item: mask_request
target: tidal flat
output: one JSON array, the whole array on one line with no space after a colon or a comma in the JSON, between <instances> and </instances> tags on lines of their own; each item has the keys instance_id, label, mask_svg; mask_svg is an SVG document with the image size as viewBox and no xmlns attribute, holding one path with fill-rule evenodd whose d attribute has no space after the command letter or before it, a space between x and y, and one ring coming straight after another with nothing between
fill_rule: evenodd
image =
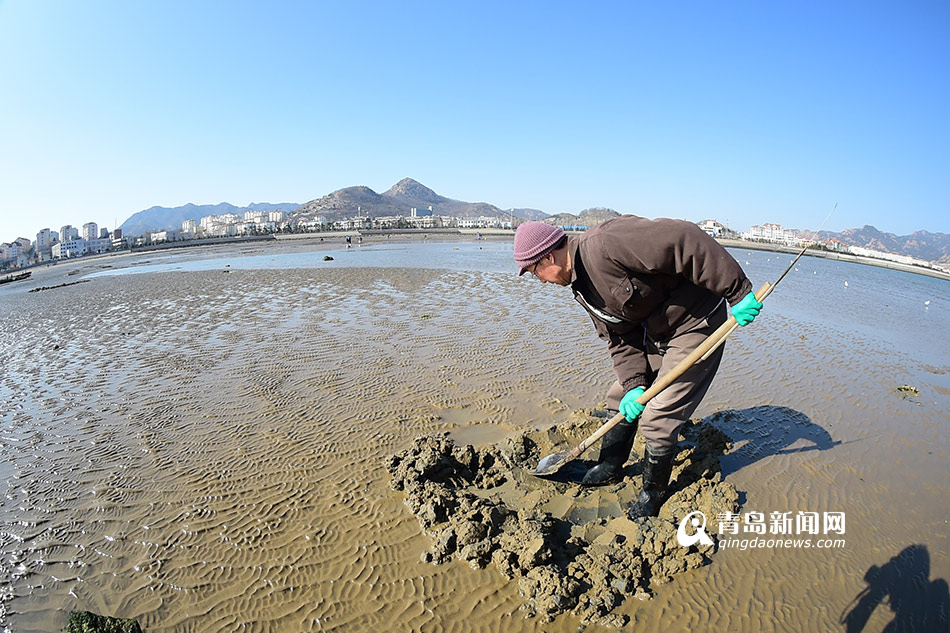
<instances>
[{"instance_id":1,"label":"tidal flat","mask_svg":"<svg viewBox=\"0 0 950 633\"><path fill-rule=\"evenodd\" d=\"M582 623L569 611L549 622L527 616L519 586L490 565L476 570L464 561L427 562L432 542L390 481L388 461L423 435L447 432L459 444L494 445L525 431L564 426L578 410L598 407L613 379L606 347L568 291L516 275L509 242L454 243L278 244L212 247L84 260L34 270L32 278L0 287L0 625L24 633L63 630L70 609L136 619L148 633L258 631L577 631ZM843 546L811 547L729 547L656 589L648 601L631 595L614 610L638 630L881 631L887 626L946 627L950 565L950 337L950 282L844 262L804 258L768 299L759 320L730 337L718 376L696 416L733 440L722 459L722 479L737 488L742 512L844 514ZM730 249L756 287L781 275L793 255ZM754 522L741 521L733 538L752 538ZM586 631L615 630L593 623Z\"/></svg>"}]
</instances>

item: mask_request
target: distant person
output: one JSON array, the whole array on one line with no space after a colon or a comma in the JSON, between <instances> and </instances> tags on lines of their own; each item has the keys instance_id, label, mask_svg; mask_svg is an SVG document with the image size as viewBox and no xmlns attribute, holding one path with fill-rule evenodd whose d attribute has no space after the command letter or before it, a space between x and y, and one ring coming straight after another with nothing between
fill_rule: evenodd
<instances>
[{"instance_id":1,"label":"distant person","mask_svg":"<svg viewBox=\"0 0 950 633\"><path fill-rule=\"evenodd\" d=\"M348 235L345 237L346 247L347 248L351 248L352 242L352 237Z\"/></svg>"},{"instance_id":2,"label":"distant person","mask_svg":"<svg viewBox=\"0 0 950 633\"><path fill-rule=\"evenodd\" d=\"M681 426L697 408L715 376L723 351L723 346L695 365L644 407L635 401L658 378L664 375L727 320L727 301L740 326L751 323L762 307L751 292L751 284L735 259L694 223L668 219L651 220L634 216L624 216L603 223L581 235L568 237L560 228L540 222L525 222L518 227L514 240L514 259L522 275L530 271L543 282L571 287L575 299L588 311L599 337L606 341L617 381L607 391L607 406L611 413L622 412L626 419L603 436L598 462L585 475L581 485L604 485L621 481L639 423L646 445L642 492L629 511L630 517L655 516L664 501Z\"/></svg>"}]
</instances>

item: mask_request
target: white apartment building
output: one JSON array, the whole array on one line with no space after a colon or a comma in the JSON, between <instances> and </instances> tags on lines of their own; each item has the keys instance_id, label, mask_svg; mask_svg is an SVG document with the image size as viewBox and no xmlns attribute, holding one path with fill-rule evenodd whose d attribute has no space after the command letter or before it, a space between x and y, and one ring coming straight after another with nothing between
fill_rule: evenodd
<instances>
[{"instance_id":1,"label":"white apartment building","mask_svg":"<svg viewBox=\"0 0 950 633\"><path fill-rule=\"evenodd\" d=\"M95 240L99 238L98 227L97 223L93 222L89 222L84 224L82 228L82 239L88 242Z\"/></svg>"},{"instance_id":2,"label":"white apartment building","mask_svg":"<svg viewBox=\"0 0 950 633\"><path fill-rule=\"evenodd\" d=\"M365 228L371 228L372 222L369 217L356 217L337 221L332 224L334 228L342 230L355 230Z\"/></svg>"},{"instance_id":3,"label":"white apartment building","mask_svg":"<svg viewBox=\"0 0 950 633\"><path fill-rule=\"evenodd\" d=\"M234 225L241 221L241 217L236 214L222 214L218 215L206 216L201 218L199 225L203 230L206 235L214 237L232 236L237 234Z\"/></svg>"},{"instance_id":4,"label":"white apartment building","mask_svg":"<svg viewBox=\"0 0 950 633\"><path fill-rule=\"evenodd\" d=\"M86 253L105 253L113 248L112 240L107 237L103 238L102 237L86 241Z\"/></svg>"},{"instance_id":5,"label":"white apartment building","mask_svg":"<svg viewBox=\"0 0 950 633\"><path fill-rule=\"evenodd\" d=\"M4 243L0 244L0 262L6 262L16 258L19 254L19 244L15 242L10 243Z\"/></svg>"},{"instance_id":6,"label":"white apartment building","mask_svg":"<svg viewBox=\"0 0 950 633\"><path fill-rule=\"evenodd\" d=\"M500 225L508 224L510 227L510 222L504 221L497 218L482 216L483 217L471 218L459 218L457 225L460 228L491 228Z\"/></svg>"},{"instance_id":7,"label":"white apartment building","mask_svg":"<svg viewBox=\"0 0 950 633\"><path fill-rule=\"evenodd\" d=\"M771 242L789 244L796 244L798 240L793 230L784 228L779 224L767 223L763 225L753 225L748 233L744 235L747 239L754 240L763 240Z\"/></svg>"},{"instance_id":8,"label":"white apartment building","mask_svg":"<svg viewBox=\"0 0 950 633\"><path fill-rule=\"evenodd\" d=\"M19 238L13 242L0 244L0 264L4 264L8 266L19 267L28 265L32 248L32 242L26 238Z\"/></svg>"},{"instance_id":9,"label":"white apartment building","mask_svg":"<svg viewBox=\"0 0 950 633\"><path fill-rule=\"evenodd\" d=\"M48 227L38 232L36 236L36 250L38 254L44 253L48 254L51 252L52 238L51 230Z\"/></svg>"},{"instance_id":10,"label":"white apartment building","mask_svg":"<svg viewBox=\"0 0 950 633\"><path fill-rule=\"evenodd\" d=\"M433 216L429 215L425 216L419 216L417 215L406 218L406 220L411 227L423 229L442 228L441 216Z\"/></svg>"},{"instance_id":11,"label":"white apartment building","mask_svg":"<svg viewBox=\"0 0 950 633\"><path fill-rule=\"evenodd\" d=\"M181 227L182 233L192 235L196 234L197 230L197 221L193 219L190 219L183 221Z\"/></svg>"},{"instance_id":12,"label":"white apartment building","mask_svg":"<svg viewBox=\"0 0 950 633\"><path fill-rule=\"evenodd\" d=\"M278 224L283 223L286 219L286 212L278 210L268 212L268 222Z\"/></svg>"},{"instance_id":13,"label":"white apartment building","mask_svg":"<svg viewBox=\"0 0 950 633\"><path fill-rule=\"evenodd\" d=\"M848 250L855 255L891 261L907 265L914 265L930 267L930 262L909 256L902 255L854 246L849 246Z\"/></svg>"},{"instance_id":14,"label":"white apartment building","mask_svg":"<svg viewBox=\"0 0 950 633\"><path fill-rule=\"evenodd\" d=\"M326 218L322 216L305 222L299 222L297 225L298 227L306 229L308 231L320 231L326 228Z\"/></svg>"},{"instance_id":15,"label":"white apartment building","mask_svg":"<svg viewBox=\"0 0 950 633\"><path fill-rule=\"evenodd\" d=\"M726 238L735 237L737 236L736 232L715 220L706 219L699 223L699 227L708 234L713 237Z\"/></svg>"},{"instance_id":16,"label":"white apartment building","mask_svg":"<svg viewBox=\"0 0 950 633\"><path fill-rule=\"evenodd\" d=\"M52 246L52 257L56 259L81 256L87 252L87 245L86 241L79 238L62 240Z\"/></svg>"},{"instance_id":17,"label":"white apartment building","mask_svg":"<svg viewBox=\"0 0 950 633\"><path fill-rule=\"evenodd\" d=\"M377 229L388 229L399 228L404 219L402 216L381 216L373 219L373 226Z\"/></svg>"},{"instance_id":18,"label":"white apartment building","mask_svg":"<svg viewBox=\"0 0 950 633\"><path fill-rule=\"evenodd\" d=\"M59 239L62 242L79 239L79 231L75 228L70 225L66 225L60 228Z\"/></svg>"}]
</instances>

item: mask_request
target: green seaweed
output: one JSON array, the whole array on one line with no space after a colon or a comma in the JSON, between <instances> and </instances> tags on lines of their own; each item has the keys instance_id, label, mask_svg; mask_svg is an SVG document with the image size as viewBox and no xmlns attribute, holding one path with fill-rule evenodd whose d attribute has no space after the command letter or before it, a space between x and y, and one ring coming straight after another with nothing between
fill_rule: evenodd
<instances>
[{"instance_id":1,"label":"green seaweed","mask_svg":"<svg viewBox=\"0 0 950 633\"><path fill-rule=\"evenodd\" d=\"M123 619L103 616L84 611L71 611L68 615L66 633L144 633L136 620L132 619Z\"/></svg>"},{"instance_id":2,"label":"green seaweed","mask_svg":"<svg viewBox=\"0 0 950 633\"><path fill-rule=\"evenodd\" d=\"M919 396L920 394L919 389L913 386L907 385L902 385L897 387L897 391L901 393L905 398L909 396Z\"/></svg>"}]
</instances>

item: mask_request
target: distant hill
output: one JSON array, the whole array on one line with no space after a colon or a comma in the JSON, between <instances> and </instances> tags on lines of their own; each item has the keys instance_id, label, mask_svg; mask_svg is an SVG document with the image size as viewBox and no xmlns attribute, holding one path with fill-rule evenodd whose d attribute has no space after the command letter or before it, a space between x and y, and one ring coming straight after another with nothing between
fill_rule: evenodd
<instances>
[{"instance_id":1,"label":"distant hill","mask_svg":"<svg viewBox=\"0 0 950 633\"><path fill-rule=\"evenodd\" d=\"M560 226L584 226L591 227L621 215L619 212L606 208L592 208L582 211L578 214L563 213L548 217L543 220L544 222Z\"/></svg>"},{"instance_id":2,"label":"distant hill","mask_svg":"<svg viewBox=\"0 0 950 633\"><path fill-rule=\"evenodd\" d=\"M239 207L226 202L213 205L196 205L191 203L178 207L171 208L156 206L135 213L119 226L125 236L138 236L150 232L166 230L180 230L183 222L190 219L198 221L203 217L211 215L220 215L230 213L241 215L249 210L266 212L274 210L280 210L289 213L299 207L299 203L253 203L245 207Z\"/></svg>"},{"instance_id":3,"label":"distant hill","mask_svg":"<svg viewBox=\"0 0 950 633\"><path fill-rule=\"evenodd\" d=\"M465 202L444 197L420 183L410 178L403 178L384 193L380 194L365 186L357 186L340 189L320 198L312 200L302 205L292 213L290 219L296 222L308 221L322 216L329 222L359 215L372 218L399 215L408 216L412 208L424 210L431 206L434 214L466 218L479 217L508 218L510 213L493 205L482 202Z\"/></svg>"},{"instance_id":4,"label":"distant hill","mask_svg":"<svg viewBox=\"0 0 950 633\"><path fill-rule=\"evenodd\" d=\"M838 240L850 246L857 246L897 254L910 256L944 265L950 264L950 235L942 233L930 233L926 231L918 231L910 235L903 236L882 232L869 224L861 228L847 229L839 233L824 231L817 233L809 231L800 231L799 234L803 237L815 238L823 240Z\"/></svg>"},{"instance_id":5,"label":"distant hill","mask_svg":"<svg viewBox=\"0 0 950 633\"><path fill-rule=\"evenodd\" d=\"M286 211L291 222L302 222L321 216L332 222L359 214L371 218L400 215L409 216L411 208L426 209L431 206L435 214L465 218L490 217L505 220L512 218L538 220L557 225L575 225L591 227L621 215L617 211L606 208L589 208L577 214L566 213L549 215L538 209L523 208L503 210L487 202L467 202L445 197L411 178L404 178L381 194L365 186L347 187L300 205L295 203L253 203L241 208L225 202L215 205L187 205L171 208L155 206L134 214L119 227L126 236L142 235L149 231L178 230L185 220L229 213L241 215L248 210L268 211L279 210ZM845 244L914 257L944 265L950 265L950 234L920 231L904 236L881 232L873 226L867 225L861 228L848 229L839 233L799 231L799 236L827 240L836 239Z\"/></svg>"},{"instance_id":6,"label":"distant hill","mask_svg":"<svg viewBox=\"0 0 950 633\"><path fill-rule=\"evenodd\" d=\"M537 209L527 208L515 208L504 211L516 217L528 220L539 221L543 220L546 218L550 217L549 214Z\"/></svg>"}]
</instances>

